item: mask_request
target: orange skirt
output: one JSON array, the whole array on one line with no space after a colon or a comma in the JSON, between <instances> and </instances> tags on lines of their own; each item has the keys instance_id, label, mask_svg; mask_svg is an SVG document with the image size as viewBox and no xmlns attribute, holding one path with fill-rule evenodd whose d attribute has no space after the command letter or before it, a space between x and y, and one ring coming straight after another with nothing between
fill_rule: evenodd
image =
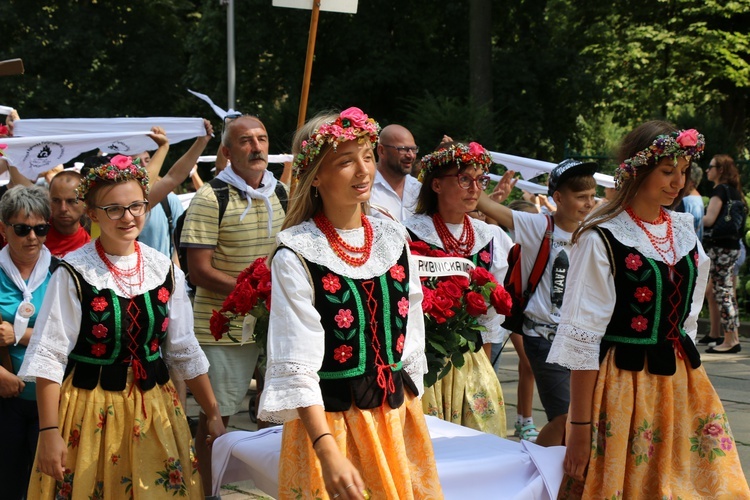
<instances>
[{"instance_id":1,"label":"orange skirt","mask_svg":"<svg viewBox=\"0 0 750 500\"><path fill-rule=\"evenodd\" d=\"M373 500L380 499L443 499L431 442L419 399L407 394L404 403L399 409L391 409L387 404L375 409L363 410L354 406L345 412L325 412L328 425L342 453L349 459L359 472ZM304 426L298 418L284 424L279 467L279 500L292 499L329 499L322 476L321 467Z\"/></svg>"},{"instance_id":2,"label":"orange skirt","mask_svg":"<svg viewBox=\"0 0 750 500\"><path fill-rule=\"evenodd\" d=\"M635 499L672 498L749 499L750 493L723 406L702 366L694 370L684 361L677 358L677 371L672 377L652 375L645 369L639 372L620 370L615 364L613 347L607 354L601 366L594 391L592 413L592 447L585 483L564 476L558 499Z\"/></svg>"},{"instance_id":3,"label":"orange skirt","mask_svg":"<svg viewBox=\"0 0 750 500\"><path fill-rule=\"evenodd\" d=\"M35 462L28 490L28 499L136 499L204 498L191 441L190 431L172 381L143 393L133 386L133 370L128 371L128 383L122 392L104 391L99 384L91 391L72 386L73 375L67 377L61 387L59 418L60 431L67 445L66 468L63 481L57 481L38 470Z\"/></svg>"}]
</instances>

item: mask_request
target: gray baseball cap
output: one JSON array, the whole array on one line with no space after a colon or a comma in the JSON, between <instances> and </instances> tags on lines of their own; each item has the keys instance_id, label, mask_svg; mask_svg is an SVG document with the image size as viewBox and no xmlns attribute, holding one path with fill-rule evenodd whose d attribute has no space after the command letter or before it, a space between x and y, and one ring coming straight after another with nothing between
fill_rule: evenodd
<instances>
[{"instance_id":1,"label":"gray baseball cap","mask_svg":"<svg viewBox=\"0 0 750 500\"><path fill-rule=\"evenodd\" d=\"M583 162L570 158L562 161L550 172L548 183L548 193L551 197L567 179L573 176L592 176L598 171L599 167L598 163L594 162Z\"/></svg>"}]
</instances>

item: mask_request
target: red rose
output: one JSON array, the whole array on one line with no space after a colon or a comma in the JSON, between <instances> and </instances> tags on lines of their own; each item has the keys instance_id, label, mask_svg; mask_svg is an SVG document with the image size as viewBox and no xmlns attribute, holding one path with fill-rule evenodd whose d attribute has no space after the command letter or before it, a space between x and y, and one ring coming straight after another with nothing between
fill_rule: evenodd
<instances>
[{"instance_id":1,"label":"red rose","mask_svg":"<svg viewBox=\"0 0 750 500\"><path fill-rule=\"evenodd\" d=\"M258 282L256 289L258 293L258 298L263 300L267 299L270 295L272 287L272 283L269 275L269 279Z\"/></svg>"},{"instance_id":2,"label":"red rose","mask_svg":"<svg viewBox=\"0 0 750 500\"><path fill-rule=\"evenodd\" d=\"M471 291L467 293L465 297L466 305L466 311L471 315L476 317L487 313L488 309L484 299L482 295L476 292Z\"/></svg>"},{"instance_id":3,"label":"red rose","mask_svg":"<svg viewBox=\"0 0 750 500\"><path fill-rule=\"evenodd\" d=\"M213 309L212 315L209 322L211 332L213 336L217 341L221 339L224 333L227 333L229 330L230 319L225 316L217 311Z\"/></svg>"},{"instance_id":4,"label":"red rose","mask_svg":"<svg viewBox=\"0 0 750 500\"><path fill-rule=\"evenodd\" d=\"M512 297L503 286L497 285L490 295L490 304L494 307L498 314L505 315L510 314L512 306Z\"/></svg>"},{"instance_id":5,"label":"red rose","mask_svg":"<svg viewBox=\"0 0 750 500\"><path fill-rule=\"evenodd\" d=\"M449 256L449 254L443 250L439 249L435 248L437 249L430 250L429 255L430 256L438 258L441 258Z\"/></svg>"},{"instance_id":6,"label":"red rose","mask_svg":"<svg viewBox=\"0 0 750 500\"><path fill-rule=\"evenodd\" d=\"M438 292L444 294L452 299L456 299L460 298L463 294L463 292L454 282L445 280L447 281L441 281L438 286Z\"/></svg>"},{"instance_id":7,"label":"red rose","mask_svg":"<svg viewBox=\"0 0 750 500\"><path fill-rule=\"evenodd\" d=\"M455 283L461 290L466 290L470 285L469 279L463 276L455 275L448 277L448 281Z\"/></svg>"},{"instance_id":8,"label":"red rose","mask_svg":"<svg viewBox=\"0 0 750 500\"><path fill-rule=\"evenodd\" d=\"M483 286L487 283L496 281L494 277L490 272L483 268L479 267L473 269L471 273L471 278L474 283L478 286Z\"/></svg>"},{"instance_id":9,"label":"red rose","mask_svg":"<svg viewBox=\"0 0 750 500\"><path fill-rule=\"evenodd\" d=\"M268 268L265 264L266 257L262 257L257 259L251 266L252 272L251 277L256 280L264 279L270 274L270 270Z\"/></svg>"},{"instance_id":10,"label":"red rose","mask_svg":"<svg viewBox=\"0 0 750 500\"><path fill-rule=\"evenodd\" d=\"M235 307L234 310L237 314L244 315L249 313L254 308L257 303L258 297L258 291L251 285L249 280L237 285L237 286L231 295L234 295L234 303Z\"/></svg>"},{"instance_id":11,"label":"red rose","mask_svg":"<svg viewBox=\"0 0 750 500\"><path fill-rule=\"evenodd\" d=\"M433 307L433 303L435 292L431 289L423 286L422 289L423 293L422 308L423 312L427 314L431 311Z\"/></svg>"},{"instance_id":12,"label":"red rose","mask_svg":"<svg viewBox=\"0 0 750 500\"><path fill-rule=\"evenodd\" d=\"M675 141L683 148L687 148L692 147L697 145L698 141L698 134L697 130L693 129L685 130L680 132Z\"/></svg>"},{"instance_id":13,"label":"red rose","mask_svg":"<svg viewBox=\"0 0 750 500\"><path fill-rule=\"evenodd\" d=\"M431 248L427 244L422 241L413 241L409 243L410 252L413 254L425 256L429 254Z\"/></svg>"}]
</instances>

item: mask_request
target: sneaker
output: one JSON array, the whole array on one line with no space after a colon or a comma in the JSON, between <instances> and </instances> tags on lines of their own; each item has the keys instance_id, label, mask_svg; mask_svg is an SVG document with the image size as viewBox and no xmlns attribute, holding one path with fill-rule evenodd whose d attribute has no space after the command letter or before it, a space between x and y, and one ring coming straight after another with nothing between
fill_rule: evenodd
<instances>
[{"instance_id":1,"label":"sneaker","mask_svg":"<svg viewBox=\"0 0 750 500\"><path fill-rule=\"evenodd\" d=\"M525 440L532 442L535 442L539 433L537 429L533 423L532 424L528 424L521 427L519 434L520 439Z\"/></svg>"}]
</instances>

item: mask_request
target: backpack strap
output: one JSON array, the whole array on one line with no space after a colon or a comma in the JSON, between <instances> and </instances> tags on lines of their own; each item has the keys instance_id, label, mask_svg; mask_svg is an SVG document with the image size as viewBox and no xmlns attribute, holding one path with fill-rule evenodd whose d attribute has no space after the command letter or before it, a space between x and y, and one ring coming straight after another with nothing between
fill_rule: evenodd
<instances>
[{"instance_id":1,"label":"backpack strap","mask_svg":"<svg viewBox=\"0 0 750 500\"><path fill-rule=\"evenodd\" d=\"M533 267L529 276L528 284L524 293L526 298L530 297L534 292L540 282L546 268L549 259L551 248L551 244L554 228L554 223L552 215L547 215L547 228L543 238Z\"/></svg>"},{"instance_id":2,"label":"backpack strap","mask_svg":"<svg viewBox=\"0 0 750 500\"><path fill-rule=\"evenodd\" d=\"M215 177L209 182L215 194L218 204L218 224L220 225L224 214L227 208L229 200L229 185L225 182Z\"/></svg>"},{"instance_id":3,"label":"backpack strap","mask_svg":"<svg viewBox=\"0 0 750 500\"><path fill-rule=\"evenodd\" d=\"M160 203L168 222L168 227L170 238L170 255L172 255L175 248L174 233L173 216L169 202L167 196L160 201Z\"/></svg>"},{"instance_id":4,"label":"backpack strap","mask_svg":"<svg viewBox=\"0 0 750 500\"><path fill-rule=\"evenodd\" d=\"M284 186L281 182L277 182L275 189L275 193L283 209L286 215L288 203L288 194Z\"/></svg>"}]
</instances>

